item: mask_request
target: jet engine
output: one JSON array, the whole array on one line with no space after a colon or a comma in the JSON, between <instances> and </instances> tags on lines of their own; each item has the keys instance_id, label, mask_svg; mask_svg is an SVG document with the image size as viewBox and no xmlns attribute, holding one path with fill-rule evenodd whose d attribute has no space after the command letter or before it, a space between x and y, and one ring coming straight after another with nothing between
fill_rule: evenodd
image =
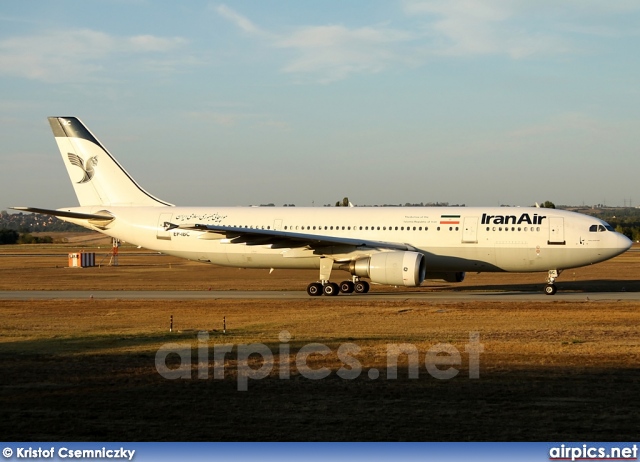
<instances>
[{"instance_id":1,"label":"jet engine","mask_svg":"<svg viewBox=\"0 0 640 462\"><path fill-rule=\"evenodd\" d=\"M414 287L419 285L424 281L426 274L426 262L422 253L407 251L403 252L397 251L383 252L374 254L369 257L363 258L350 262L349 267L351 274L362 277L368 277L372 282L382 284Z\"/></svg>"}]
</instances>

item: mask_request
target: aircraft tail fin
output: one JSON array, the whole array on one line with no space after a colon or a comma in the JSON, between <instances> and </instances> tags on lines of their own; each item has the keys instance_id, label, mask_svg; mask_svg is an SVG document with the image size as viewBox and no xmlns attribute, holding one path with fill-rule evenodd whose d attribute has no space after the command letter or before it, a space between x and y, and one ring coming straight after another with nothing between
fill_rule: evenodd
<instances>
[{"instance_id":1,"label":"aircraft tail fin","mask_svg":"<svg viewBox=\"0 0 640 462\"><path fill-rule=\"evenodd\" d=\"M81 206L103 205L108 206L168 206L172 205L153 196L138 185L135 181L78 118L72 117L49 117L48 119L78 200Z\"/></svg>"}]
</instances>

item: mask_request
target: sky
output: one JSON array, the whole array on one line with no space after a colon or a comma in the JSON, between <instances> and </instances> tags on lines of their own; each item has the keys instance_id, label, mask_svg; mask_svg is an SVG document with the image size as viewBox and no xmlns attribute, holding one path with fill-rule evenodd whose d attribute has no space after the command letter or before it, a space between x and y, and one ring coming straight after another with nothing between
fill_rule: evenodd
<instances>
[{"instance_id":1,"label":"sky","mask_svg":"<svg viewBox=\"0 0 640 462\"><path fill-rule=\"evenodd\" d=\"M80 118L143 188L175 205L228 206L272 203L321 206L348 197L355 205L442 202L471 206L526 205L548 200L558 204L639 205L640 139L640 1L552 0L250 1L55 0L0 2L0 210L14 205L56 208L78 204L47 122L47 116L75 116Z\"/></svg>"}]
</instances>

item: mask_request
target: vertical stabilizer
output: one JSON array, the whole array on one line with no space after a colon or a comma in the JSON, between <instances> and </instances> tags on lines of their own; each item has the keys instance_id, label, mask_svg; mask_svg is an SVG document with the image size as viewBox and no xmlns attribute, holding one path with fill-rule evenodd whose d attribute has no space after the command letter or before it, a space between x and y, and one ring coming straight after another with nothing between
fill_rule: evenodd
<instances>
[{"instance_id":1,"label":"vertical stabilizer","mask_svg":"<svg viewBox=\"0 0 640 462\"><path fill-rule=\"evenodd\" d=\"M49 117L49 122L78 199L81 206L103 205L120 206L168 206L172 205L153 196L140 187L126 171L111 155L84 125L80 120L74 117Z\"/></svg>"}]
</instances>

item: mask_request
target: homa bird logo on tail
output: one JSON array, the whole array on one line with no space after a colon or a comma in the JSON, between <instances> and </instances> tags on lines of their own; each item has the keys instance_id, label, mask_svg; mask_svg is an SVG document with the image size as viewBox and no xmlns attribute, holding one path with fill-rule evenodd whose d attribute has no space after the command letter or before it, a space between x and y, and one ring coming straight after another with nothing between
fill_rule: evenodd
<instances>
[{"instance_id":1,"label":"homa bird logo on tail","mask_svg":"<svg viewBox=\"0 0 640 462\"><path fill-rule=\"evenodd\" d=\"M90 157L85 164L82 158L76 154L72 153L68 153L68 158L71 164L76 166L83 170L84 176L80 181L76 182L80 184L89 182L93 177L95 173L94 167L98 164L98 160L97 156Z\"/></svg>"}]
</instances>

